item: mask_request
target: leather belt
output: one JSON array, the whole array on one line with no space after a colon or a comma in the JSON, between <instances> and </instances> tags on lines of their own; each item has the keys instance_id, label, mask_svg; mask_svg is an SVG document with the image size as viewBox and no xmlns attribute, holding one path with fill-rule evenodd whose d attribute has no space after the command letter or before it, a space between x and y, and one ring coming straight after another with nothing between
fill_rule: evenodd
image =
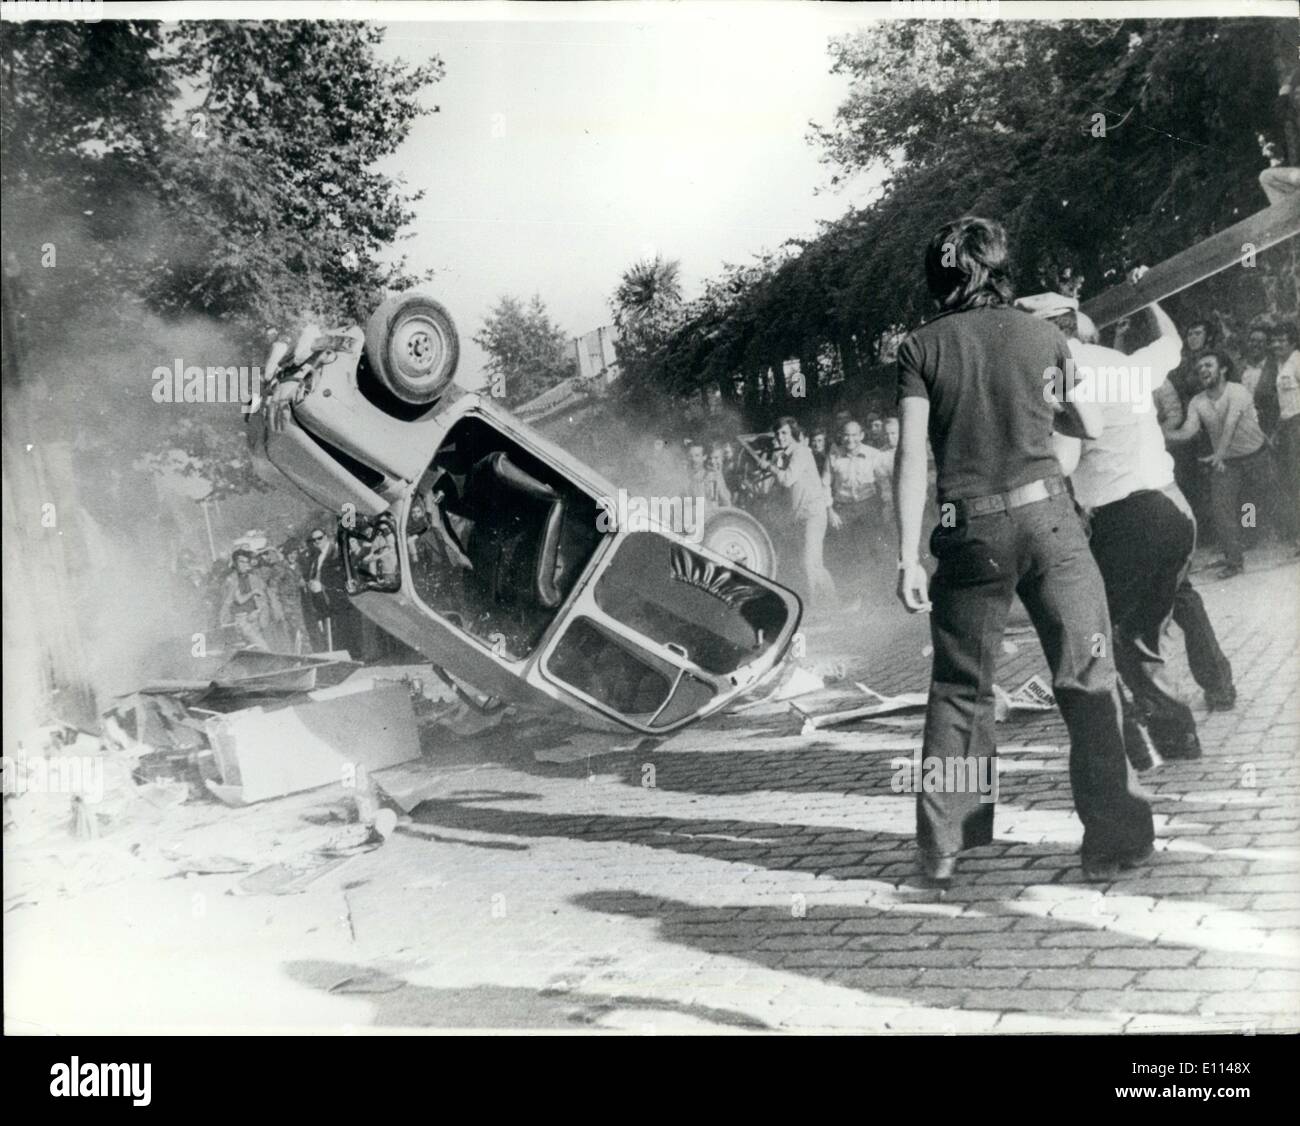
<instances>
[{"instance_id":1,"label":"leather belt","mask_svg":"<svg viewBox=\"0 0 1300 1126\"><path fill-rule=\"evenodd\" d=\"M1033 481L1005 492L970 498L964 498L954 501L959 513L972 517L1008 511L1045 500L1066 492L1067 488L1064 478L1058 475Z\"/></svg>"}]
</instances>

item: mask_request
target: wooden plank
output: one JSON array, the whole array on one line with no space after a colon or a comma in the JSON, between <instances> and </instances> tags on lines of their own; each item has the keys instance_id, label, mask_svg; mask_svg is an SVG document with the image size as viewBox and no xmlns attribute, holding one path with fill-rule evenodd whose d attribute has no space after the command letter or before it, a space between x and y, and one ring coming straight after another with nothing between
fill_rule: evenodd
<instances>
[{"instance_id":1,"label":"wooden plank","mask_svg":"<svg viewBox=\"0 0 1300 1126\"><path fill-rule=\"evenodd\" d=\"M1135 284L1126 282L1103 292L1082 305L1082 310L1100 328L1194 285L1218 273L1242 262L1244 244L1251 244L1257 253L1300 233L1300 193L1281 201L1209 237L1153 267Z\"/></svg>"}]
</instances>

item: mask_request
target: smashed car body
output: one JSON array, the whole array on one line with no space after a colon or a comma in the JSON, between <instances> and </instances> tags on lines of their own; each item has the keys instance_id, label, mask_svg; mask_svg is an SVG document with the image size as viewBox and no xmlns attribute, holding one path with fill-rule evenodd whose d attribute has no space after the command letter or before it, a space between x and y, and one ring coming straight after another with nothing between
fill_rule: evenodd
<instances>
[{"instance_id":1,"label":"smashed car body","mask_svg":"<svg viewBox=\"0 0 1300 1126\"><path fill-rule=\"evenodd\" d=\"M337 515L337 544L350 598L360 611L462 683L490 697L549 708L562 703L594 726L662 735L719 710L776 672L801 620L800 600L784 587L660 525L619 523L614 486L484 396L453 384L458 348L454 325L442 305L416 292L392 296L360 327L326 333L309 326L293 349L277 343L267 361L264 387L248 416L248 436L260 473L279 486L289 485Z\"/></svg>"}]
</instances>

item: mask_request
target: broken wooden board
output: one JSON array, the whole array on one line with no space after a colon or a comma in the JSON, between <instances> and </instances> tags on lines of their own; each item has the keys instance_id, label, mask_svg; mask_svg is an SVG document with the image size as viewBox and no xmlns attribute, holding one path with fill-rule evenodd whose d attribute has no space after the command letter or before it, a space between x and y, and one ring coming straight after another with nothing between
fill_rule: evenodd
<instances>
[{"instance_id":1,"label":"broken wooden board","mask_svg":"<svg viewBox=\"0 0 1300 1126\"><path fill-rule=\"evenodd\" d=\"M257 707L211 717L206 726L222 783L209 782L208 789L227 804L242 805L344 781L346 771L377 770L420 758L419 738L409 689L401 683L343 685L310 693L308 699L278 708Z\"/></svg>"},{"instance_id":2,"label":"broken wooden board","mask_svg":"<svg viewBox=\"0 0 1300 1126\"><path fill-rule=\"evenodd\" d=\"M889 698L862 685L858 684L854 686L872 702L867 704L841 711L817 714L807 709L806 704L790 702L790 709L803 719L802 733L806 734L818 730L876 716L892 714L926 707L928 700L928 692L903 693Z\"/></svg>"},{"instance_id":3,"label":"broken wooden board","mask_svg":"<svg viewBox=\"0 0 1300 1126\"><path fill-rule=\"evenodd\" d=\"M1151 268L1136 283L1127 282L1107 290L1083 304L1081 309L1100 329L1153 303L1164 299L1244 261L1248 248L1257 253L1300 233L1300 193L1282 200L1211 236Z\"/></svg>"}]
</instances>

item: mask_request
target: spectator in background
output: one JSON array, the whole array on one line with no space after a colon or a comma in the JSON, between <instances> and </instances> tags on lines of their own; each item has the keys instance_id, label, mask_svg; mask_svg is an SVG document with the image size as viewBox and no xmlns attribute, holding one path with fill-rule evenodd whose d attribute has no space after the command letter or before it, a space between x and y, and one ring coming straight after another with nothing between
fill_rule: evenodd
<instances>
[{"instance_id":1,"label":"spectator in background","mask_svg":"<svg viewBox=\"0 0 1300 1126\"><path fill-rule=\"evenodd\" d=\"M1184 351L1180 363L1169 376L1168 381L1177 393L1184 413L1189 402L1202 388L1197 366L1202 355L1215 344L1212 324L1204 318L1190 321L1184 332Z\"/></svg>"},{"instance_id":2,"label":"spectator in background","mask_svg":"<svg viewBox=\"0 0 1300 1126\"><path fill-rule=\"evenodd\" d=\"M282 596L282 605L285 610L286 619L300 634L300 648L296 651L310 653L312 649L312 635L308 624L310 603L304 575L302 552L295 541L286 541L282 548L283 557L286 570L292 577L293 594L291 601L297 608L296 613L292 612ZM289 585L287 578L284 586Z\"/></svg>"},{"instance_id":3,"label":"spectator in background","mask_svg":"<svg viewBox=\"0 0 1300 1126\"><path fill-rule=\"evenodd\" d=\"M743 474L735 443L731 441L727 441L721 444L722 458L722 475L729 495L734 497L740 486Z\"/></svg>"},{"instance_id":4,"label":"spectator in background","mask_svg":"<svg viewBox=\"0 0 1300 1126\"><path fill-rule=\"evenodd\" d=\"M797 532L806 592L812 612L825 612L833 610L836 599L835 585L824 564L823 554L827 523L828 497L810 448L804 441L798 422L789 416L778 419L774 434L776 449L774 458L761 457L760 464L771 471L776 481L785 491L789 505L788 511Z\"/></svg>"},{"instance_id":5,"label":"spectator in background","mask_svg":"<svg viewBox=\"0 0 1300 1126\"><path fill-rule=\"evenodd\" d=\"M1250 502L1256 515L1273 502L1274 479L1265 437L1260 429L1252 395L1241 385L1227 382L1229 363L1224 353L1211 349L1203 353L1197 364L1203 390L1189 402L1184 423L1176 429L1165 428L1166 440L1173 444L1187 443L1205 432L1211 442L1211 453L1201 458L1210 468L1211 496L1219 543L1224 552L1218 575L1222 580L1237 575L1244 569L1243 529L1244 503Z\"/></svg>"},{"instance_id":6,"label":"spectator in background","mask_svg":"<svg viewBox=\"0 0 1300 1126\"><path fill-rule=\"evenodd\" d=\"M683 480L683 487L680 493L681 497L700 497L705 495L705 479L707 475L707 456L704 444L697 439L689 439L685 445L685 470Z\"/></svg>"},{"instance_id":7,"label":"spectator in background","mask_svg":"<svg viewBox=\"0 0 1300 1126\"><path fill-rule=\"evenodd\" d=\"M899 422L897 417L893 415L887 415L884 421L884 427L886 438L886 447L891 453L897 449L899 438Z\"/></svg>"},{"instance_id":8,"label":"spectator in background","mask_svg":"<svg viewBox=\"0 0 1300 1126\"><path fill-rule=\"evenodd\" d=\"M831 445L828 452L836 457L844 452L839 442L839 438L846 423L853 420L852 412L846 409L840 409L835 412L830 430Z\"/></svg>"},{"instance_id":9,"label":"spectator in background","mask_svg":"<svg viewBox=\"0 0 1300 1126\"><path fill-rule=\"evenodd\" d=\"M706 471L703 480L703 495L710 508L731 507L733 500L725 469L725 453L723 445L715 444L710 450L706 463Z\"/></svg>"},{"instance_id":10,"label":"spectator in background","mask_svg":"<svg viewBox=\"0 0 1300 1126\"><path fill-rule=\"evenodd\" d=\"M695 439L689 439L685 445L687 470L688 478L692 484L703 479L707 457L704 443Z\"/></svg>"},{"instance_id":11,"label":"spectator in background","mask_svg":"<svg viewBox=\"0 0 1300 1126\"><path fill-rule=\"evenodd\" d=\"M309 534L305 581L310 607L308 623L313 631L313 648L319 651L333 649L334 643L331 621L335 607L332 603L333 572L342 567L337 558L337 547L326 535L322 529L315 528Z\"/></svg>"},{"instance_id":12,"label":"spectator in background","mask_svg":"<svg viewBox=\"0 0 1300 1126\"><path fill-rule=\"evenodd\" d=\"M812 432L809 443L819 475L824 475L829 455L827 439L824 429L818 428Z\"/></svg>"},{"instance_id":13,"label":"spectator in background","mask_svg":"<svg viewBox=\"0 0 1300 1126\"><path fill-rule=\"evenodd\" d=\"M298 596L298 576L287 563L279 550L267 546L258 555L259 573L269 589L276 596L268 636L278 652L300 652L305 626L300 619L300 600Z\"/></svg>"},{"instance_id":14,"label":"spectator in background","mask_svg":"<svg viewBox=\"0 0 1300 1126\"><path fill-rule=\"evenodd\" d=\"M892 455L864 444L861 425L851 419L842 428L838 445L843 452L830 458L824 475L831 498L828 520L831 531L829 549L833 577L846 590L859 589L868 566L879 566L885 558L885 509L883 495L892 474Z\"/></svg>"},{"instance_id":15,"label":"spectator in background","mask_svg":"<svg viewBox=\"0 0 1300 1126\"><path fill-rule=\"evenodd\" d=\"M269 649L267 634L272 622L281 615L274 592L268 590L263 578L254 571L254 557L252 551L239 547L232 554L232 570L225 582L220 612L220 623L224 625L233 624L246 645L263 650Z\"/></svg>"},{"instance_id":16,"label":"spectator in background","mask_svg":"<svg viewBox=\"0 0 1300 1126\"><path fill-rule=\"evenodd\" d=\"M1253 396L1260 425L1266 435L1271 435L1277 427L1278 413L1276 383L1277 365L1270 353L1268 327L1266 323L1256 322L1248 331L1240 366L1240 382Z\"/></svg>"},{"instance_id":17,"label":"spectator in background","mask_svg":"<svg viewBox=\"0 0 1300 1126\"><path fill-rule=\"evenodd\" d=\"M1196 365L1212 342L1212 327L1206 319L1190 321L1184 335L1183 356L1178 366L1153 393L1158 419L1166 434L1179 429L1186 420L1188 405L1201 387ZM1219 531L1218 523L1213 519L1212 502L1204 460L1211 452L1206 438L1201 434L1194 441L1172 447L1170 451L1174 459L1176 484L1192 508L1199 527L1214 534L1203 538L1217 538Z\"/></svg>"},{"instance_id":18,"label":"spectator in background","mask_svg":"<svg viewBox=\"0 0 1300 1126\"><path fill-rule=\"evenodd\" d=\"M1283 523L1283 532L1294 547L1300 548L1300 351L1295 323L1280 323L1270 330L1269 345L1276 368L1275 393L1278 412L1274 437L1281 488L1277 500Z\"/></svg>"},{"instance_id":19,"label":"spectator in background","mask_svg":"<svg viewBox=\"0 0 1300 1126\"><path fill-rule=\"evenodd\" d=\"M867 416L867 426L865 436L867 442L875 449L887 449L887 439L882 415L876 411L870 411Z\"/></svg>"}]
</instances>

